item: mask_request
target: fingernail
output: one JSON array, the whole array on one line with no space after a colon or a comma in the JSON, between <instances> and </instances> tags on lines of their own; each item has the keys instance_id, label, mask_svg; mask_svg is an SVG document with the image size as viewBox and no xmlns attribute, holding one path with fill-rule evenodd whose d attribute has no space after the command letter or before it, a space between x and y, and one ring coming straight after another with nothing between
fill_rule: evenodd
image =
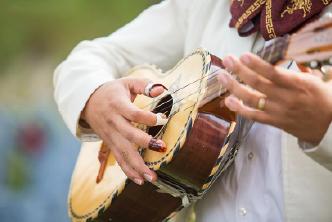
<instances>
[{"instance_id":1,"label":"fingernail","mask_svg":"<svg viewBox=\"0 0 332 222\"><path fill-rule=\"evenodd\" d=\"M234 67L234 60L231 56L227 56L223 61L223 63L227 70L232 71Z\"/></svg>"},{"instance_id":2,"label":"fingernail","mask_svg":"<svg viewBox=\"0 0 332 222\"><path fill-rule=\"evenodd\" d=\"M165 152L166 150L166 144L161 140L152 138L149 143L148 148L151 150L158 152Z\"/></svg>"},{"instance_id":3,"label":"fingernail","mask_svg":"<svg viewBox=\"0 0 332 222\"><path fill-rule=\"evenodd\" d=\"M230 96L226 98L225 103L228 108L233 111L237 111L237 104L236 106L237 100L232 96Z\"/></svg>"},{"instance_id":4,"label":"fingernail","mask_svg":"<svg viewBox=\"0 0 332 222\"><path fill-rule=\"evenodd\" d=\"M134 181L136 184L141 186L142 184L143 186L144 181L140 179L136 179L138 178L134 179Z\"/></svg>"},{"instance_id":5,"label":"fingernail","mask_svg":"<svg viewBox=\"0 0 332 222\"><path fill-rule=\"evenodd\" d=\"M145 87L144 92L144 94L147 96L152 97L151 94L151 90L152 92L153 88L157 87L161 87L165 89L166 90L168 90L167 87L166 87L162 84L154 84L150 83Z\"/></svg>"},{"instance_id":6,"label":"fingernail","mask_svg":"<svg viewBox=\"0 0 332 222\"><path fill-rule=\"evenodd\" d=\"M246 55L241 56L240 61L244 63L246 65L250 65L251 61L251 59L249 55L248 54L244 54Z\"/></svg>"},{"instance_id":7,"label":"fingernail","mask_svg":"<svg viewBox=\"0 0 332 222\"><path fill-rule=\"evenodd\" d=\"M167 124L168 120L167 116L165 114L161 113L157 113L156 116L156 122L155 126L158 126Z\"/></svg>"},{"instance_id":8,"label":"fingernail","mask_svg":"<svg viewBox=\"0 0 332 222\"><path fill-rule=\"evenodd\" d=\"M153 178L152 176L146 173L143 175L145 179L149 182L152 182Z\"/></svg>"},{"instance_id":9,"label":"fingernail","mask_svg":"<svg viewBox=\"0 0 332 222\"><path fill-rule=\"evenodd\" d=\"M222 87L227 87L229 81L228 78L227 74L221 73L223 74L221 74L218 76L222 85Z\"/></svg>"}]
</instances>

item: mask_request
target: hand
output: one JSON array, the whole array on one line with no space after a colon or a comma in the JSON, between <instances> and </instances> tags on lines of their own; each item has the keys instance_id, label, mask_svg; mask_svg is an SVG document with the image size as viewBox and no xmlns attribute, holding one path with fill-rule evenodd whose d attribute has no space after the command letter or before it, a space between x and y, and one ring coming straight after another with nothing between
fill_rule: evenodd
<instances>
[{"instance_id":1,"label":"hand","mask_svg":"<svg viewBox=\"0 0 332 222\"><path fill-rule=\"evenodd\" d=\"M301 140L310 143L314 145L318 145L328 128L332 120L332 81L326 83L316 75L284 69L280 67L274 67L253 54L248 53L238 59L232 56L227 56L223 62L227 70L237 75L247 86L239 83L228 74L220 74L219 78L223 86L229 90L232 95L225 99L225 103L228 108L249 119L278 127L295 136Z\"/></svg>"},{"instance_id":2,"label":"hand","mask_svg":"<svg viewBox=\"0 0 332 222\"><path fill-rule=\"evenodd\" d=\"M144 94L144 90L149 83L149 80L129 78L123 78L106 83L99 88L92 94L83 111L81 116L112 151L112 153L125 174L138 185L143 185L144 179L150 182L155 181L157 177L156 173L150 170L145 164L137 149L137 145L144 148L166 149L164 141L154 139L149 135L133 126L131 122L139 123L151 126L157 125L157 115L151 112L142 110L137 107L132 103L138 94ZM157 85L150 90L150 97L156 97L164 92L164 87Z\"/></svg>"}]
</instances>

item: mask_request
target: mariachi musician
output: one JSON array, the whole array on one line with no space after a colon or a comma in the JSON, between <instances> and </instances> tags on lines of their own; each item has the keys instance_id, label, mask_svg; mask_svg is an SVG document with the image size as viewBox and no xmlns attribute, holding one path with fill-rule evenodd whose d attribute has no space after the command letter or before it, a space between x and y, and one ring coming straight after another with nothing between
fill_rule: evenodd
<instances>
[{"instance_id":1,"label":"mariachi musician","mask_svg":"<svg viewBox=\"0 0 332 222\"><path fill-rule=\"evenodd\" d=\"M147 167L138 153L130 144L134 143L146 148L163 148L163 141L151 139L149 135L133 127L130 122L154 125L157 120L156 114L136 108L131 102L130 97L139 94L143 94L150 80L132 79L125 79L121 76L131 67L144 63L154 64L167 70L178 60L198 47L203 47L224 60L226 70L239 76L248 87L235 81L227 75L220 74L220 83L233 94L226 99L226 106L245 117L256 121L241 147L234 163L215 184L212 189L195 207L197 221L209 222L234 221L332 221L332 125L332 83L328 66L324 73L307 70L299 71L294 63L290 69L283 67L274 67L249 52L255 52L265 44L269 44L275 37L294 32L308 22L325 14L330 10L329 0L166 0L147 9L133 21L109 36L81 42L56 70L54 80L56 101L67 126L75 136L84 140L92 140L100 138L111 147L116 158L126 175L139 185L156 180L156 174ZM160 95L164 89L157 85L149 91L152 96Z\"/></svg>"}]
</instances>

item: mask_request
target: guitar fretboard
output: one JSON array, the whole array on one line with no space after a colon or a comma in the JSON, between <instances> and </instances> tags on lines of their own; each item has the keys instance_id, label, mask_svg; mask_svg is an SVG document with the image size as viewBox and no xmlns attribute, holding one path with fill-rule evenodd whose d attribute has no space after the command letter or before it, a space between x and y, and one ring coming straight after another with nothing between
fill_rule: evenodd
<instances>
[{"instance_id":1,"label":"guitar fretboard","mask_svg":"<svg viewBox=\"0 0 332 222\"><path fill-rule=\"evenodd\" d=\"M256 53L256 54L264 60L274 65L275 64L281 60L284 59L288 46L289 42L289 36L283 36L285 37L280 37L276 39L269 45L265 47Z\"/></svg>"}]
</instances>

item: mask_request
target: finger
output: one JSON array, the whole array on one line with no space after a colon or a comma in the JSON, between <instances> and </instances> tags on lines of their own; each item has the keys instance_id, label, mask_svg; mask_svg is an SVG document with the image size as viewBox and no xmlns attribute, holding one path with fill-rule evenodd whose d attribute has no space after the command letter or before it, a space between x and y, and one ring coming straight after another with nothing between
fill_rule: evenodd
<instances>
[{"instance_id":1,"label":"finger","mask_svg":"<svg viewBox=\"0 0 332 222\"><path fill-rule=\"evenodd\" d=\"M123 116L128 120L136 123L140 123L148 126L152 126L159 125L157 124L163 125L167 123L167 118L165 115L157 114L153 113L149 111L143 110L139 108L134 104L129 101L123 100L117 104L117 113ZM161 118L165 121L161 121L160 119Z\"/></svg>"},{"instance_id":2,"label":"finger","mask_svg":"<svg viewBox=\"0 0 332 222\"><path fill-rule=\"evenodd\" d=\"M154 84L153 86L152 84L152 88L149 90L149 94L147 94L151 97L156 97L160 95L166 90L167 90L167 88L161 84Z\"/></svg>"},{"instance_id":3,"label":"finger","mask_svg":"<svg viewBox=\"0 0 332 222\"><path fill-rule=\"evenodd\" d=\"M136 149L133 144L123 137L119 132L115 131L113 131L111 138L114 144L118 149L121 159L123 159L125 163L122 164L126 165L126 164L132 169L129 169L131 174L132 173L138 175L142 178L146 179L147 181L151 182L155 181L157 177L155 173L156 172L151 171L145 164L142 158Z\"/></svg>"},{"instance_id":4,"label":"finger","mask_svg":"<svg viewBox=\"0 0 332 222\"><path fill-rule=\"evenodd\" d=\"M308 67L299 63L296 63L297 66L300 71L303 72L309 73L313 71Z\"/></svg>"},{"instance_id":5,"label":"finger","mask_svg":"<svg viewBox=\"0 0 332 222\"><path fill-rule=\"evenodd\" d=\"M148 148L158 152L164 152L166 151L166 147L165 143L161 140L159 139L155 139L150 135L135 127L128 121L122 117L118 117L116 122L114 123L117 130L118 131L129 141L143 148Z\"/></svg>"},{"instance_id":6,"label":"finger","mask_svg":"<svg viewBox=\"0 0 332 222\"><path fill-rule=\"evenodd\" d=\"M150 80L141 78L125 78L122 80L124 80L131 93L138 94L147 94L145 91L146 91L146 87L152 82ZM167 88L161 84L152 84L151 89L150 88L147 96L155 97L158 96L164 92Z\"/></svg>"},{"instance_id":7,"label":"finger","mask_svg":"<svg viewBox=\"0 0 332 222\"><path fill-rule=\"evenodd\" d=\"M122 154L120 153L122 152L116 149L112 149L116 152L113 152L116 159L123 172L124 172L127 177L138 185L143 185L144 183L144 178L130 166L125 158L127 158Z\"/></svg>"},{"instance_id":8,"label":"finger","mask_svg":"<svg viewBox=\"0 0 332 222\"><path fill-rule=\"evenodd\" d=\"M259 122L267 124L275 125L275 119L274 121L273 116L267 113L266 112L251 108L243 104L240 100L233 96L230 96L225 99L225 104L229 109L246 118L249 119Z\"/></svg>"},{"instance_id":9,"label":"finger","mask_svg":"<svg viewBox=\"0 0 332 222\"><path fill-rule=\"evenodd\" d=\"M240 57L240 61L250 69L254 71L258 74L274 83L278 85L284 86L288 86L289 84L288 75L281 72L274 66L261 59L261 58L255 55L250 53L247 53Z\"/></svg>"},{"instance_id":10,"label":"finger","mask_svg":"<svg viewBox=\"0 0 332 222\"><path fill-rule=\"evenodd\" d=\"M265 94L267 94L272 91L271 90L272 85L271 81L268 80L249 68L236 58L232 56L228 56L223 60L224 64L228 71L230 71L236 75L240 77L240 79L253 88Z\"/></svg>"},{"instance_id":11,"label":"finger","mask_svg":"<svg viewBox=\"0 0 332 222\"><path fill-rule=\"evenodd\" d=\"M319 78L323 78L323 73L318 70L312 70L310 73L310 74Z\"/></svg>"},{"instance_id":12,"label":"finger","mask_svg":"<svg viewBox=\"0 0 332 222\"><path fill-rule=\"evenodd\" d=\"M128 162L122 154L121 156L121 152L116 145L112 142L117 140L108 135L112 135L113 134L103 132L105 133L100 134L102 135L101 137L107 146L108 147L110 148L117 162L126 176L138 185L142 185L144 184L144 180L142 176L133 169L131 167L128 163ZM115 132L115 130L111 129L110 130L114 132Z\"/></svg>"},{"instance_id":13,"label":"finger","mask_svg":"<svg viewBox=\"0 0 332 222\"><path fill-rule=\"evenodd\" d=\"M241 100L247 105L253 108L256 108L259 101L262 97L266 97L265 95L254 90L242 84L241 84L229 75L227 74L222 73L218 75L218 78L221 82L223 87L225 87L232 94ZM268 109L268 107L265 108Z\"/></svg>"},{"instance_id":14,"label":"finger","mask_svg":"<svg viewBox=\"0 0 332 222\"><path fill-rule=\"evenodd\" d=\"M316 69L312 69L302 64L298 63L296 63L298 68L303 74L307 74L315 76L321 78L323 78L323 74L320 70Z\"/></svg>"}]
</instances>

